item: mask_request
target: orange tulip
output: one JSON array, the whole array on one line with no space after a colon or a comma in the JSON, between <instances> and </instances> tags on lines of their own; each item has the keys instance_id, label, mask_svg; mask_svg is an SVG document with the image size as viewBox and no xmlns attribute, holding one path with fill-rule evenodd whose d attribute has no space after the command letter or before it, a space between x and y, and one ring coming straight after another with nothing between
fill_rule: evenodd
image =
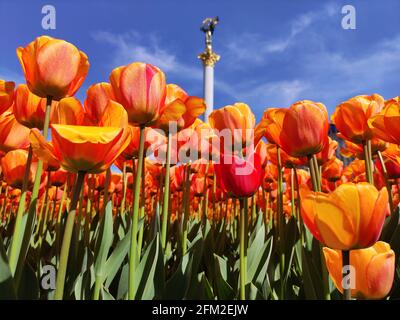
<instances>
[{"instance_id":1,"label":"orange tulip","mask_svg":"<svg viewBox=\"0 0 400 320\"><path fill-rule=\"evenodd\" d=\"M53 109L51 120L50 119L51 124L56 124L77 125L82 125L84 121L85 115L85 111L83 107L78 99L74 97L70 97L68 98L64 98L59 101Z\"/></svg>"},{"instance_id":2,"label":"orange tulip","mask_svg":"<svg viewBox=\"0 0 400 320\"><path fill-rule=\"evenodd\" d=\"M182 161L184 160L185 156L192 157L197 160L201 159L205 160L216 159L218 154L219 141L213 131L209 124L197 118L194 123L189 127L182 130L172 137L172 146L177 146L178 155L172 149L171 163L176 163L177 160ZM218 146L214 145L218 143ZM179 159L177 158L179 153Z\"/></svg>"},{"instance_id":3,"label":"orange tulip","mask_svg":"<svg viewBox=\"0 0 400 320\"><path fill-rule=\"evenodd\" d=\"M28 157L28 151L19 149L8 152L1 160L2 171L4 178L8 185L12 186L14 188L22 189L24 178L25 169ZM34 179L36 173L37 161L32 161L28 177L28 186L32 186Z\"/></svg>"},{"instance_id":4,"label":"orange tulip","mask_svg":"<svg viewBox=\"0 0 400 320\"><path fill-rule=\"evenodd\" d=\"M283 122L287 109L279 108L270 108L265 111L259 124L256 126L254 136L255 134L255 143L264 136L268 141L269 143L274 144L280 146L280 138L282 127Z\"/></svg>"},{"instance_id":5,"label":"orange tulip","mask_svg":"<svg viewBox=\"0 0 400 320\"><path fill-rule=\"evenodd\" d=\"M29 129L23 125L19 124L12 113L7 111L0 116L0 151L5 153L17 149L23 149L29 147Z\"/></svg>"},{"instance_id":6,"label":"orange tulip","mask_svg":"<svg viewBox=\"0 0 400 320\"><path fill-rule=\"evenodd\" d=\"M375 136L385 141L396 144L400 144L400 129L398 124L400 119L400 103L399 99L396 98L386 101L385 105L382 111L369 119L368 123L370 129Z\"/></svg>"},{"instance_id":7,"label":"orange tulip","mask_svg":"<svg viewBox=\"0 0 400 320\"><path fill-rule=\"evenodd\" d=\"M285 113L285 116L282 125L280 137L281 148L291 156L298 157L309 156L318 153L323 150L328 141L329 122L326 108L323 104L314 102L307 100L294 103Z\"/></svg>"},{"instance_id":8,"label":"orange tulip","mask_svg":"<svg viewBox=\"0 0 400 320\"><path fill-rule=\"evenodd\" d=\"M338 136L346 140L349 140L360 145L367 140L371 140L374 135L368 124L369 119L379 113L382 109L384 105L384 101L383 97L377 94L374 94L370 96L363 95L354 97L338 105L334 113L331 118L332 121L336 126L339 132Z\"/></svg>"},{"instance_id":9,"label":"orange tulip","mask_svg":"<svg viewBox=\"0 0 400 320\"><path fill-rule=\"evenodd\" d=\"M328 142L324 147L322 151L317 154L316 153L317 160L320 165L322 165L327 162L328 162L335 157L336 150L338 146L338 142L337 141L332 139L328 136Z\"/></svg>"},{"instance_id":10,"label":"orange tulip","mask_svg":"<svg viewBox=\"0 0 400 320\"><path fill-rule=\"evenodd\" d=\"M395 179L400 178L400 162L399 164L400 156L400 148L398 145L392 144L388 144L388 146L386 150L382 153L387 173L389 179ZM383 169L381 163L377 160L375 161L376 167L381 174L383 174Z\"/></svg>"},{"instance_id":11,"label":"orange tulip","mask_svg":"<svg viewBox=\"0 0 400 320\"><path fill-rule=\"evenodd\" d=\"M190 188L190 193L194 196L198 197L204 195L204 194L207 189L208 185L206 179L207 179L204 175L200 174L194 174L191 179Z\"/></svg>"},{"instance_id":12,"label":"orange tulip","mask_svg":"<svg viewBox=\"0 0 400 320\"><path fill-rule=\"evenodd\" d=\"M351 288L351 296L355 298L364 299L381 299L388 295L391 289L394 280L395 258L395 254L388 243L379 241L369 248L350 251L350 265L354 268L355 288ZM332 280L339 291L343 293L342 280L342 252L338 250L334 250L327 248L323 248L327 268L330 274Z\"/></svg>"},{"instance_id":13,"label":"orange tulip","mask_svg":"<svg viewBox=\"0 0 400 320\"><path fill-rule=\"evenodd\" d=\"M91 122L95 124L100 122L103 116L105 110L107 106L110 102L110 100L115 100L115 96L112 88L110 84L105 82L101 82L103 83L98 83L90 86L87 91L86 96L84 103L85 109L89 118L90 118Z\"/></svg>"},{"instance_id":14,"label":"orange tulip","mask_svg":"<svg viewBox=\"0 0 400 320\"><path fill-rule=\"evenodd\" d=\"M343 162L339 159L336 157L325 163L322 167L322 177L327 179L329 181L334 182L340 179L343 172Z\"/></svg>"},{"instance_id":15,"label":"orange tulip","mask_svg":"<svg viewBox=\"0 0 400 320\"><path fill-rule=\"evenodd\" d=\"M110 76L110 82L115 95L116 100L127 110L129 122L134 125L149 125L155 122L159 117L161 108L164 106L166 93L165 74L158 68L149 64L139 62L135 62L127 66L119 67L113 70Z\"/></svg>"},{"instance_id":16,"label":"orange tulip","mask_svg":"<svg viewBox=\"0 0 400 320\"><path fill-rule=\"evenodd\" d=\"M111 127L115 127L128 128L128 116L126 111L123 106L118 103L114 101L110 100L103 113L101 117L99 118L97 123L90 124L94 126ZM85 119L88 120L88 118Z\"/></svg>"},{"instance_id":17,"label":"orange tulip","mask_svg":"<svg viewBox=\"0 0 400 320\"><path fill-rule=\"evenodd\" d=\"M367 183L346 183L341 185L330 194L326 194L318 192L311 192L302 188L302 216L306 225L314 237L332 249L346 250L364 248L371 246L377 241L380 235L388 208L388 194L385 187L379 191L372 185Z\"/></svg>"},{"instance_id":18,"label":"orange tulip","mask_svg":"<svg viewBox=\"0 0 400 320\"><path fill-rule=\"evenodd\" d=\"M188 95L182 88L175 84L168 84L166 88L166 97L165 104L160 111L160 116L154 126L168 132L169 130L169 122L174 121L177 126L177 131L188 127L193 124L197 117L204 113L205 109L205 104L203 99Z\"/></svg>"},{"instance_id":19,"label":"orange tulip","mask_svg":"<svg viewBox=\"0 0 400 320\"><path fill-rule=\"evenodd\" d=\"M17 86L15 94L15 102L13 105L13 112L17 121L23 125L29 128L38 128L39 130L43 130L45 117L46 107L46 99L37 96L30 92L29 88L24 84Z\"/></svg>"},{"instance_id":20,"label":"orange tulip","mask_svg":"<svg viewBox=\"0 0 400 320\"><path fill-rule=\"evenodd\" d=\"M229 105L217 110L215 110L210 114L209 118L209 122L211 127L220 131L227 129L230 130L233 139L227 142L234 143L235 146L240 146L245 147L252 143L254 137L255 117L250 108L247 104L241 103L236 103L233 105ZM223 133L220 135L223 136Z\"/></svg>"},{"instance_id":21,"label":"orange tulip","mask_svg":"<svg viewBox=\"0 0 400 320\"><path fill-rule=\"evenodd\" d=\"M343 170L342 180L345 182L364 182L366 181L365 170L365 161L357 159L353 161Z\"/></svg>"},{"instance_id":22,"label":"orange tulip","mask_svg":"<svg viewBox=\"0 0 400 320\"><path fill-rule=\"evenodd\" d=\"M63 40L55 39L48 36L42 36L37 38L24 48L21 47L17 49L17 55L22 66L25 77L30 91L39 97L46 98L50 96L53 100L59 100L65 97L73 96L79 88L86 77L89 66L87 56L73 45Z\"/></svg>"},{"instance_id":23,"label":"orange tulip","mask_svg":"<svg viewBox=\"0 0 400 320\"><path fill-rule=\"evenodd\" d=\"M181 165L182 166L177 166L171 167L170 172L171 187L171 191L180 191L183 189L184 179L185 178L184 175L185 167Z\"/></svg>"},{"instance_id":24,"label":"orange tulip","mask_svg":"<svg viewBox=\"0 0 400 320\"><path fill-rule=\"evenodd\" d=\"M14 99L14 93L15 83L11 81L5 81L0 79L0 114L4 113L6 110L12 106Z\"/></svg>"},{"instance_id":25,"label":"orange tulip","mask_svg":"<svg viewBox=\"0 0 400 320\"><path fill-rule=\"evenodd\" d=\"M67 178L68 172L62 169L59 169L59 170L52 172L51 173L51 182L52 186L60 187L64 185L67 180Z\"/></svg>"},{"instance_id":26,"label":"orange tulip","mask_svg":"<svg viewBox=\"0 0 400 320\"><path fill-rule=\"evenodd\" d=\"M130 137L127 131L122 128L106 127L74 126L75 125L52 125L52 141L53 145L47 143L37 130L32 130L30 136L32 148L39 158L47 159L52 158L58 159L62 167L66 170L72 172L100 173L104 171L110 166L129 143ZM41 148L41 153L36 151Z\"/></svg>"}]
</instances>

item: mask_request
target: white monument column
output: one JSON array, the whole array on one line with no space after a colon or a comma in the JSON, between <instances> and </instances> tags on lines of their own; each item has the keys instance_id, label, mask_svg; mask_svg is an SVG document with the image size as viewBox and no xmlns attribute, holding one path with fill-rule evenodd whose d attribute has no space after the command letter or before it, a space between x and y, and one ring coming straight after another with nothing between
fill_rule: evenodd
<instances>
[{"instance_id":1,"label":"white monument column","mask_svg":"<svg viewBox=\"0 0 400 320\"><path fill-rule=\"evenodd\" d=\"M203 22L201 29L205 34L206 38L206 44L205 51L197 56L202 61L204 70L203 77L203 94L206 105L206 109L204 117L204 121L208 123L208 118L210 114L213 110L214 90L214 67L216 63L220 58L212 49L212 36L214 31L215 25L219 22L218 17L213 18L206 18Z\"/></svg>"}]
</instances>

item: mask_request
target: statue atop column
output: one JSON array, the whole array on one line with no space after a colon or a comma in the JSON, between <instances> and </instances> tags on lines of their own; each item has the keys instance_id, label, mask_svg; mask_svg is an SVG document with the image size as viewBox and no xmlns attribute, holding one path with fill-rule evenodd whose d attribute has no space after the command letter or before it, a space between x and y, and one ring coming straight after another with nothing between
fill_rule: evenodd
<instances>
[{"instance_id":1,"label":"statue atop column","mask_svg":"<svg viewBox=\"0 0 400 320\"><path fill-rule=\"evenodd\" d=\"M202 61L205 66L214 66L216 62L220 59L220 56L213 52L212 47L212 38L215 28L219 21L219 17L216 17L212 18L207 18L203 21L200 29L205 35L205 51L197 56Z\"/></svg>"}]
</instances>

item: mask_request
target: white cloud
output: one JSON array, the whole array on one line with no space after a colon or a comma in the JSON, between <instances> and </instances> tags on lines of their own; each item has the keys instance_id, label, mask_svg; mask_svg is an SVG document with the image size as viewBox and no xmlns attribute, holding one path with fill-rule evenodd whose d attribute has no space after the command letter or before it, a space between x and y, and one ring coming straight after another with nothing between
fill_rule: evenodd
<instances>
[{"instance_id":1,"label":"white cloud","mask_svg":"<svg viewBox=\"0 0 400 320\"><path fill-rule=\"evenodd\" d=\"M336 105L354 95L378 93L383 94L383 90L389 85L397 83L400 70L400 34L392 38L383 40L370 47L368 51L362 52L356 56L346 55L339 51L332 52L324 49L305 52L297 62L293 62L293 68L299 69L294 79L279 80L275 81L258 79L254 81L245 81L251 76L242 77L243 81L239 83L228 82L224 80L216 81L216 90L229 95L237 101L245 102L255 109L260 111L267 107L286 107L298 100L310 99L325 103L332 111ZM392 96L384 97L389 98L397 94L393 92Z\"/></svg>"},{"instance_id":2,"label":"white cloud","mask_svg":"<svg viewBox=\"0 0 400 320\"><path fill-rule=\"evenodd\" d=\"M112 53L113 58L111 67L115 67L128 64L135 61L140 61L153 64L157 66L164 71L168 73L173 73L178 75L183 78L198 79L202 79L202 73L201 68L187 65L181 62L175 54L165 49L165 46L161 46L158 38L153 35L149 35L143 36L134 31L122 34L117 34L105 31L98 31L92 35L96 41L105 43L112 46L114 50Z\"/></svg>"},{"instance_id":3,"label":"white cloud","mask_svg":"<svg viewBox=\"0 0 400 320\"><path fill-rule=\"evenodd\" d=\"M230 62L231 67L240 67L242 62L260 64L266 61L271 54L282 53L291 47L296 41L298 36L317 23L333 16L339 10L333 3L327 3L322 9L297 16L290 24L289 31L285 36L267 39L264 34L246 33L240 34L226 44L228 52L225 56Z\"/></svg>"}]
</instances>

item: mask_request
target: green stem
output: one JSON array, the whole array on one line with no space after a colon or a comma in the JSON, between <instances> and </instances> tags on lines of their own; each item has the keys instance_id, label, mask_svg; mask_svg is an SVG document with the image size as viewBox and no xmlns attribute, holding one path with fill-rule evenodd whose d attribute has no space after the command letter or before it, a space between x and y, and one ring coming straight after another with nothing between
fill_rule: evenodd
<instances>
[{"instance_id":1,"label":"green stem","mask_svg":"<svg viewBox=\"0 0 400 320\"><path fill-rule=\"evenodd\" d=\"M31 198L29 206L27 221L25 225L23 232L22 230L23 238L19 250L17 250L18 260L16 268L15 277L17 286L18 286L25 261L26 255L28 251L34 223L36 216L37 199L39 192L41 179L43 168L43 160L38 160L34 183L31 195ZM48 137L50 119L51 109L52 96L47 96L46 108L43 134L45 141Z\"/></svg>"},{"instance_id":2,"label":"green stem","mask_svg":"<svg viewBox=\"0 0 400 320\"><path fill-rule=\"evenodd\" d=\"M312 159L314 163L314 167L316 180L318 191L321 191L321 168L318 162L317 156L314 154L312 157Z\"/></svg>"},{"instance_id":3,"label":"green stem","mask_svg":"<svg viewBox=\"0 0 400 320\"><path fill-rule=\"evenodd\" d=\"M321 186L319 170L316 155L308 156L309 160L309 164L311 179L312 179L313 189L316 193L321 191L320 186ZM329 277L322 251L322 245L320 245L320 259L321 271L323 291L323 295L325 300L330 300L329 281Z\"/></svg>"},{"instance_id":4,"label":"green stem","mask_svg":"<svg viewBox=\"0 0 400 320\"><path fill-rule=\"evenodd\" d=\"M240 218L239 216L240 222L240 261L240 300L246 300L245 290L247 273L247 220L248 212L247 198L241 198L240 201Z\"/></svg>"},{"instance_id":5,"label":"green stem","mask_svg":"<svg viewBox=\"0 0 400 320\"><path fill-rule=\"evenodd\" d=\"M367 182L371 183L369 184L374 184L373 176L372 163L371 140L368 140L367 141L363 143L364 156L366 173Z\"/></svg>"},{"instance_id":6,"label":"green stem","mask_svg":"<svg viewBox=\"0 0 400 320\"><path fill-rule=\"evenodd\" d=\"M170 180L170 164L171 142L171 135L169 132L168 136L167 147L166 161L165 170L165 176L164 189L163 200L162 223L161 236L162 248L165 249L166 245L167 232L168 218L169 194Z\"/></svg>"},{"instance_id":7,"label":"green stem","mask_svg":"<svg viewBox=\"0 0 400 320\"><path fill-rule=\"evenodd\" d=\"M187 248L187 225L189 217L190 211L189 213L190 203L190 178L191 164L189 163L186 168L185 183L184 190L183 213L183 222L182 243L182 257L186 254Z\"/></svg>"},{"instance_id":8,"label":"green stem","mask_svg":"<svg viewBox=\"0 0 400 320\"><path fill-rule=\"evenodd\" d=\"M57 300L61 300L63 299L65 280L66 273L68 261L68 258L71 241L76 213L76 209L82 185L84 181L85 173L80 171L78 174L77 180L75 184L73 193L71 201L70 209L67 217L62 244L60 257L60 261L58 270L57 274L55 294L54 299Z\"/></svg>"},{"instance_id":9,"label":"green stem","mask_svg":"<svg viewBox=\"0 0 400 320\"><path fill-rule=\"evenodd\" d=\"M143 163L145 135L145 127L141 125L140 130L140 135L139 152L137 169L134 182L134 198L132 218L131 229L131 239L129 261L129 280L128 299L132 301L135 297L135 280L136 265L138 261L137 248L137 242L138 220L139 216L140 194L141 175Z\"/></svg>"},{"instance_id":10,"label":"green stem","mask_svg":"<svg viewBox=\"0 0 400 320\"><path fill-rule=\"evenodd\" d=\"M285 284L284 274L285 268L285 236L284 232L285 232L284 228L285 220L283 206L283 181L281 157L281 151L279 146L277 146L277 168L278 172L277 183L277 205L278 213L277 211L278 219L279 246L280 250L280 286L281 284L280 291L280 298L284 300Z\"/></svg>"},{"instance_id":11,"label":"green stem","mask_svg":"<svg viewBox=\"0 0 400 320\"><path fill-rule=\"evenodd\" d=\"M145 215L145 167L146 163L144 158L143 160L142 178L141 185L141 193L142 195L139 215L140 219L144 219ZM140 227L139 231L138 240L138 249L137 249L139 260L137 261L140 261L142 248L143 241L144 227L144 220Z\"/></svg>"},{"instance_id":12,"label":"green stem","mask_svg":"<svg viewBox=\"0 0 400 320\"><path fill-rule=\"evenodd\" d=\"M392 187L390 182L389 179L386 167L384 160L380 151L377 152L377 153L381 165L384 178L388 194L388 198L390 207L390 212L392 217L394 214L394 208L392 191Z\"/></svg>"},{"instance_id":13,"label":"green stem","mask_svg":"<svg viewBox=\"0 0 400 320\"><path fill-rule=\"evenodd\" d=\"M123 179L122 184L123 182L123 190L122 198L120 206L120 215L122 218L125 213L126 196L127 190L127 178L126 169L127 165L125 160L123 164L123 168L122 175Z\"/></svg>"},{"instance_id":14,"label":"green stem","mask_svg":"<svg viewBox=\"0 0 400 320\"><path fill-rule=\"evenodd\" d=\"M12 274L16 273L15 272L22 241L23 230L22 229L22 218L25 210L26 202L26 197L28 186L30 169L32 161L32 157L33 153L32 151L32 147L29 147L29 149L27 161L24 174L24 178L21 193L15 224L11 245L9 259L9 264Z\"/></svg>"}]
</instances>

